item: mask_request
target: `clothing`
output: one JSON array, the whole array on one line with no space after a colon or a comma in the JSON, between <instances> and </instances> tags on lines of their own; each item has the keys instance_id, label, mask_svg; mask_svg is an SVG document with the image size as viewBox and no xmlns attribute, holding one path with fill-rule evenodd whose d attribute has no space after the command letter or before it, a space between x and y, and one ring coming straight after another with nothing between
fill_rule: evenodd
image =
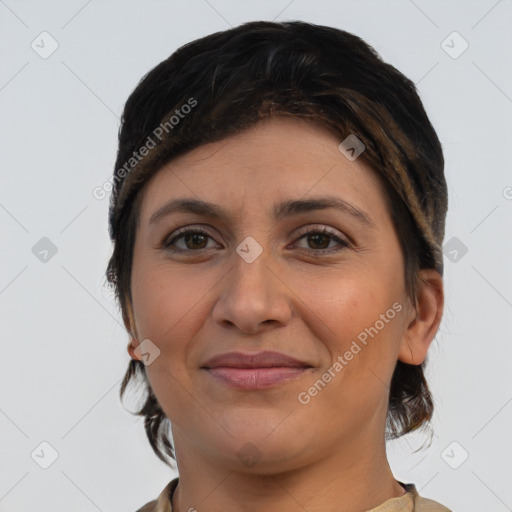
<instances>
[{"instance_id":1,"label":"clothing","mask_svg":"<svg viewBox=\"0 0 512 512\"><path fill-rule=\"evenodd\" d=\"M451 510L432 500L420 496L413 483L409 484L398 482L406 491L402 496L389 499L377 507L366 512L452 512ZM171 497L178 483L179 476L168 483L157 499L149 502L141 508L135 512L172 512L171 501Z\"/></svg>"}]
</instances>

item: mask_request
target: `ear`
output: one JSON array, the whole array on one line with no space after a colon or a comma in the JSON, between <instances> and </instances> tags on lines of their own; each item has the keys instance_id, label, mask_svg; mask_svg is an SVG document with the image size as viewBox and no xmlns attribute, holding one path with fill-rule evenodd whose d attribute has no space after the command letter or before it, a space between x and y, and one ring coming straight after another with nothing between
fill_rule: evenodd
<instances>
[{"instance_id":1,"label":"ear","mask_svg":"<svg viewBox=\"0 0 512 512\"><path fill-rule=\"evenodd\" d=\"M123 313L123 321L126 328L131 338L128 344L127 349L129 354L131 358L135 360L140 360L135 353L135 350L140 343L137 338L134 315L129 299L126 303L126 314Z\"/></svg>"},{"instance_id":2,"label":"ear","mask_svg":"<svg viewBox=\"0 0 512 512\"><path fill-rule=\"evenodd\" d=\"M408 324L402 338L398 355L398 360L411 365L420 365L426 358L429 347L437 332L442 319L444 304L444 298L443 281L441 276L435 269L422 269L420 272L420 288L418 296L416 309L412 308L409 319L407 320Z\"/></svg>"},{"instance_id":3,"label":"ear","mask_svg":"<svg viewBox=\"0 0 512 512\"><path fill-rule=\"evenodd\" d=\"M127 349L129 354L132 359L136 360L140 360L140 358L135 354L135 350L139 343L135 338L132 338L129 343Z\"/></svg>"}]
</instances>

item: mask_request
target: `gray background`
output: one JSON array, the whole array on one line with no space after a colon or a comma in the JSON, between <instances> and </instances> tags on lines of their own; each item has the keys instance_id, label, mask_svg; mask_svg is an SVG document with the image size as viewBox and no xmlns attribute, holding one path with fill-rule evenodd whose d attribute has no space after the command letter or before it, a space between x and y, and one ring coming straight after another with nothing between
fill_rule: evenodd
<instances>
[{"instance_id":1,"label":"gray background","mask_svg":"<svg viewBox=\"0 0 512 512\"><path fill-rule=\"evenodd\" d=\"M397 480L415 483L420 493L460 512L512 510L512 388L511 384L512 256L512 184L510 145L512 130L512 1L329 1L325 0L239 1L218 0L160 1L0 1L0 168L1 172L0 211L2 250L0 254L0 309L2 326L0 372L0 512L132 511L157 495L174 474L152 454L141 422L122 408L117 394L128 362L127 339L117 307L103 277L111 248L107 230L108 199L96 200L91 191L106 182L113 171L119 116L129 94L144 74L185 42L251 20L304 20L337 27L360 35L386 59L414 81L444 148L450 202L445 243L446 308L442 326L431 348L428 376L435 398L434 438L431 447L412 453L429 439L425 434L415 434L389 444L389 460ZM46 470L39 466L51 462L51 448L39 445L45 440L59 455ZM57 41L58 49L46 58L53 39Z\"/></svg>"}]
</instances>

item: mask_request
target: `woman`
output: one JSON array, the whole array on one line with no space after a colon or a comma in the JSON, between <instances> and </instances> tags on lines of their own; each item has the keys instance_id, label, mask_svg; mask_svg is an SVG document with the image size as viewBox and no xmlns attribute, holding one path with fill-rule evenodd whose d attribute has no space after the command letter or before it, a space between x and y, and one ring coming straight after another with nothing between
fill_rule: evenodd
<instances>
[{"instance_id":1,"label":"woman","mask_svg":"<svg viewBox=\"0 0 512 512\"><path fill-rule=\"evenodd\" d=\"M131 380L141 379L147 396L138 414L144 417L147 436L156 454L167 464L175 458L180 476L169 483L157 499L139 509L144 512L225 511L449 511L446 507L419 495L414 484L395 481L387 460L385 442L426 425L433 415L433 402L424 375L427 353L441 321L444 303L442 245L447 204L442 148L412 83L362 40L346 31L300 22L253 22L188 43L148 73L130 96L124 109L110 208L110 234L115 247L106 272L119 301L130 338L128 350L132 358L121 388L121 398Z\"/></svg>"}]
</instances>

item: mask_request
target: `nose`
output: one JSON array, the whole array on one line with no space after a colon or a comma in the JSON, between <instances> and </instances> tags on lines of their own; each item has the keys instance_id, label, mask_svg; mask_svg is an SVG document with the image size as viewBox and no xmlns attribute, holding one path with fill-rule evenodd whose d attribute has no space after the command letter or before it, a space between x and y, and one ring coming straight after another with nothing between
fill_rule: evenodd
<instances>
[{"instance_id":1,"label":"nose","mask_svg":"<svg viewBox=\"0 0 512 512\"><path fill-rule=\"evenodd\" d=\"M290 289L283 282L273 264L272 257L264 250L255 260L249 263L234 250L232 268L218 286L222 287L213 311L213 318L216 323L224 327L235 327L244 333L255 334L266 329L284 325L289 322L292 316L291 295Z\"/></svg>"}]
</instances>

